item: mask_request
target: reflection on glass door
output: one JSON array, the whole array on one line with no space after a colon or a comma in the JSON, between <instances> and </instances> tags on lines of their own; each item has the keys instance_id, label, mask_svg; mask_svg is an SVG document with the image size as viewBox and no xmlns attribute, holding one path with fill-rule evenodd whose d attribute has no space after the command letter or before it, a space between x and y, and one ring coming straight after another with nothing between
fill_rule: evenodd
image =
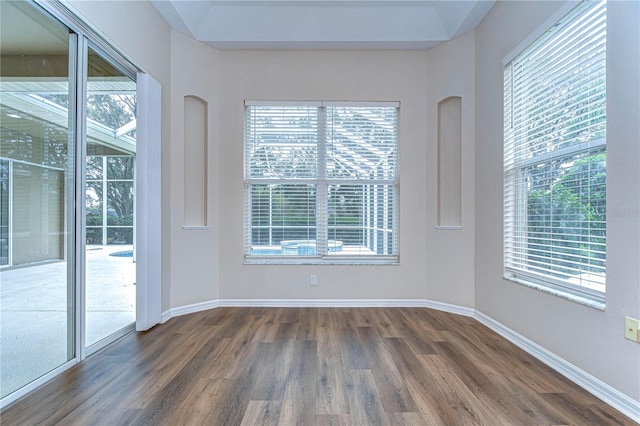
<instances>
[{"instance_id":1,"label":"reflection on glass door","mask_svg":"<svg viewBox=\"0 0 640 426\"><path fill-rule=\"evenodd\" d=\"M9 201L9 175L10 161L5 159L0 159L0 267L9 265Z\"/></svg>"},{"instance_id":2,"label":"reflection on glass door","mask_svg":"<svg viewBox=\"0 0 640 426\"><path fill-rule=\"evenodd\" d=\"M87 118L86 197L86 328L85 343L87 347L132 328L135 321L135 257L134 234L136 123L135 117L136 97L136 83L93 50L89 48L87 95Z\"/></svg>"},{"instance_id":3,"label":"reflection on glass door","mask_svg":"<svg viewBox=\"0 0 640 426\"><path fill-rule=\"evenodd\" d=\"M0 221L0 395L4 397L74 358L73 273L74 216L73 203L74 142L69 131L69 109L73 104L70 95L69 49L75 45L75 35L69 33L69 29L43 13L30 2L1 1L0 66Z\"/></svg>"}]
</instances>

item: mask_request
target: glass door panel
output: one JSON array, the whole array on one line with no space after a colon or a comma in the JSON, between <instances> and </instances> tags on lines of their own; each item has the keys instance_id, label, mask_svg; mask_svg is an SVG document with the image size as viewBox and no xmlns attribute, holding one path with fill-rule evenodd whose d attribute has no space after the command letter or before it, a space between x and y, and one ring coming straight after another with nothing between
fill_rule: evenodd
<instances>
[{"instance_id":1,"label":"glass door panel","mask_svg":"<svg viewBox=\"0 0 640 426\"><path fill-rule=\"evenodd\" d=\"M100 342L104 344L119 333L132 328L135 321L135 260L134 233L136 124L135 118L136 98L136 83L90 47L88 57L87 118L86 197L86 328L85 344L89 347Z\"/></svg>"},{"instance_id":2,"label":"glass door panel","mask_svg":"<svg viewBox=\"0 0 640 426\"><path fill-rule=\"evenodd\" d=\"M73 260L74 230L74 140L69 131L69 109L74 104L69 95L70 81L69 63L70 51L75 45L75 36L64 26L29 2L1 1L0 7L0 253L0 396L4 397L74 358L74 264Z\"/></svg>"}]
</instances>

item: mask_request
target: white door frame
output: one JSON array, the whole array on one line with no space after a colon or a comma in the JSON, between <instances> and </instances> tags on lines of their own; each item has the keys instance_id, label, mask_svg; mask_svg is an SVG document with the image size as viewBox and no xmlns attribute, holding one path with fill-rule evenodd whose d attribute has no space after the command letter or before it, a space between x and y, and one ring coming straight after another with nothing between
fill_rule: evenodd
<instances>
[{"instance_id":1,"label":"white door frame","mask_svg":"<svg viewBox=\"0 0 640 426\"><path fill-rule=\"evenodd\" d=\"M136 229L136 331L144 331L161 322L162 312L161 303L162 279L161 266L162 235L161 219L162 215L161 198L161 85L149 74L137 73L137 150L136 159L138 172L136 176L136 209L134 229Z\"/></svg>"}]
</instances>

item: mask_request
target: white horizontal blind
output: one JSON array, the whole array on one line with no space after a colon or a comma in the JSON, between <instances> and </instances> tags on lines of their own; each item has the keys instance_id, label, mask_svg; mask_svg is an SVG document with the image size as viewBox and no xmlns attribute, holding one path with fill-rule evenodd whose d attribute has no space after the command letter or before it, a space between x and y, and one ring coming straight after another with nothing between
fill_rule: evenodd
<instances>
[{"instance_id":1,"label":"white horizontal blind","mask_svg":"<svg viewBox=\"0 0 640 426\"><path fill-rule=\"evenodd\" d=\"M328 225L329 241L342 241L344 249L355 255L392 255L396 253L395 212L397 172L397 109L386 107L327 107L326 141L326 154L328 190ZM341 252L329 250L329 254L337 254Z\"/></svg>"},{"instance_id":2,"label":"white horizontal blind","mask_svg":"<svg viewBox=\"0 0 640 426\"><path fill-rule=\"evenodd\" d=\"M316 220L315 216L316 208L316 185L306 184L270 184L250 184L250 199L251 203L250 220L252 254L257 255L301 254L316 254ZM306 243L294 243L294 241L305 241ZM298 246L303 249L298 253Z\"/></svg>"},{"instance_id":3,"label":"white horizontal blind","mask_svg":"<svg viewBox=\"0 0 640 426\"><path fill-rule=\"evenodd\" d=\"M326 112L327 116L327 178L335 180L359 180L368 181L378 179L382 180L395 179L397 163L396 147L397 143L397 108L347 107L328 107Z\"/></svg>"},{"instance_id":4,"label":"white horizontal blind","mask_svg":"<svg viewBox=\"0 0 640 426\"><path fill-rule=\"evenodd\" d=\"M507 277L565 289L598 300L603 299L605 288L606 219L606 86L605 82L606 26L606 1L585 1L577 6L548 31L505 66L504 75L504 168L505 273Z\"/></svg>"},{"instance_id":5,"label":"white horizontal blind","mask_svg":"<svg viewBox=\"0 0 640 426\"><path fill-rule=\"evenodd\" d=\"M246 152L245 156L247 177L251 179L317 179L317 172L318 122L317 108L301 106L282 106L278 107L262 106L251 106L246 109Z\"/></svg>"},{"instance_id":6,"label":"white horizontal blind","mask_svg":"<svg viewBox=\"0 0 640 426\"><path fill-rule=\"evenodd\" d=\"M245 246L247 256L298 256L322 258L326 256L363 258L367 256L376 258L397 256L396 208L397 164L397 105L371 103L355 106L342 103L326 106L314 102L309 105L280 103L269 104L262 101L246 105L245 142L245 179L247 191Z\"/></svg>"}]
</instances>

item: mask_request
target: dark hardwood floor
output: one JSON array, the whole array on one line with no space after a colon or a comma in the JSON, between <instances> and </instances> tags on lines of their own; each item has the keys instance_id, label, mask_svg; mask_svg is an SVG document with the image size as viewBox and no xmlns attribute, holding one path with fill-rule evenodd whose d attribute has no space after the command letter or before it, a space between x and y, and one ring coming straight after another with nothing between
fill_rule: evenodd
<instances>
[{"instance_id":1,"label":"dark hardwood floor","mask_svg":"<svg viewBox=\"0 0 640 426\"><path fill-rule=\"evenodd\" d=\"M148 332L128 335L4 410L0 415L1 425L63 424L70 425L100 424L105 425L393 425L629 425L635 423L547 367L474 320L423 308L222 308L172 319Z\"/></svg>"}]
</instances>

